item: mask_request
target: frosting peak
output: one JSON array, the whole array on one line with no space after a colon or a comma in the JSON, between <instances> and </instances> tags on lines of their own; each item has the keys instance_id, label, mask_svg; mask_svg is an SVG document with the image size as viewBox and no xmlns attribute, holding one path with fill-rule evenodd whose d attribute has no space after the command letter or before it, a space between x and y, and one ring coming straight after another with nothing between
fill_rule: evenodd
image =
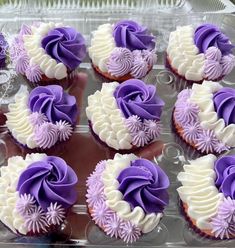
<instances>
[{"instance_id":1,"label":"frosting peak","mask_svg":"<svg viewBox=\"0 0 235 248\"><path fill-rule=\"evenodd\" d=\"M51 85L49 86L41 86L37 87L31 91L29 98L29 106L32 112L36 112L45 114L48 120L53 123L57 121L64 120L69 122L70 124L75 125L78 112L76 104L76 100L75 97L70 95L63 91L63 87L55 85Z\"/></svg>"},{"instance_id":2,"label":"frosting peak","mask_svg":"<svg viewBox=\"0 0 235 248\"><path fill-rule=\"evenodd\" d=\"M151 35L149 31L146 27L142 26L137 23L133 21L128 20L124 20L119 22L114 26L113 34L116 44L119 47L124 47L129 49L132 51L136 49L139 50L147 49L151 50L154 49L155 45L155 40L154 42L155 37Z\"/></svg>"},{"instance_id":3,"label":"frosting peak","mask_svg":"<svg viewBox=\"0 0 235 248\"><path fill-rule=\"evenodd\" d=\"M121 109L126 119L131 116L135 115L139 116L141 119L145 119L160 120L160 118L164 104L164 102L157 96L156 91L156 87L152 85L146 85L143 81L136 79L131 79L124 82L117 87L114 93L114 96L120 109Z\"/></svg>"},{"instance_id":4,"label":"frosting peak","mask_svg":"<svg viewBox=\"0 0 235 248\"><path fill-rule=\"evenodd\" d=\"M231 44L231 43L228 37L224 34L221 31L217 26L210 24L205 24L201 25L195 30L194 41L200 52L201 53L205 53L208 48L212 46L217 47L222 53L223 54L230 53L231 51L235 46Z\"/></svg>"},{"instance_id":5,"label":"frosting peak","mask_svg":"<svg viewBox=\"0 0 235 248\"><path fill-rule=\"evenodd\" d=\"M123 170L119 175L117 179L120 184L119 189L122 193L125 201L129 202L132 208L139 206L147 213L153 213L162 212L164 208L169 202L169 197L167 191L168 186L169 188L169 181L167 176L160 167L145 159L139 159L132 161L130 166Z\"/></svg>"},{"instance_id":6,"label":"frosting peak","mask_svg":"<svg viewBox=\"0 0 235 248\"><path fill-rule=\"evenodd\" d=\"M225 87L221 89L214 94L213 99L215 109L219 118L223 118L226 124L226 125L235 124L235 89L226 87Z\"/></svg>"},{"instance_id":7,"label":"frosting peak","mask_svg":"<svg viewBox=\"0 0 235 248\"><path fill-rule=\"evenodd\" d=\"M68 208L76 202L77 197L77 193L75 187L78 180L76 175L72 168L67 165L64 160L58 157L52 156L47 156L44 160L38 161L33 163L26 168L22 173L19 178L17 188L19 195L29 194L33 196L37 201L41 207L45 210L49 207L51 203L55 203L56 202L65 208Z\"/></svg>"},{"instance_id":8,"label":"frosting peak","mask_svg":"<svg viewBox=\"0 0 235 248\"><path fill-rule=\"evenodd\" d=\"M70 70L74 70L82 61L85 57L86 56L86 52L85 41L82 35L74 29L70 27L60 27L52 30L42 39L41 43L43 48L44 48L48 55L49 55L58 62L61 62L67 66Z\"/></svg>"}]
</instances>

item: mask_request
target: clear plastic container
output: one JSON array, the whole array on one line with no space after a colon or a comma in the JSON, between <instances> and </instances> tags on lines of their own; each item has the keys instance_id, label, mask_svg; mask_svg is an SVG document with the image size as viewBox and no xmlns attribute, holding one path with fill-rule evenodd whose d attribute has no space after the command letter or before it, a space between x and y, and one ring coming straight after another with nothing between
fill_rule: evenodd
<instances>
[{"instance_id":1,"label":"clear plastic container","mask_svg":"<svg viewBox=\"0 0 235 248\"><path fill-rule=\"evenodd\" d=\"M156 86L158 93L166 103L163 111L162 120L164 128L160 139L152 150L143 149L139 151L141 155L155 160L168 174L171 184L169 191L170 195L170 203L159 226L150 233L141 237L139 241L129 246L152 247L235 247L235 240L225 241L213 240L204 238L195 233L189 226L181 212L179 205L179 201L176 189L180 184L177 180L177 174L182 170L182 166L185 161L199 157L199 153L186 145L173 131L171 117L173 108L178 92L185 88L190 86L182 79L177 78L174 74L166 69L164 65L165 57L165 50L170 31L174 30L176 26L189 24L196 25L206 22L214 23L222 28L235 44L235 16L228 14L205 14L201 13L186 15L175 15L163 13L144 15L137 14L79 13L73 12L69 13L65 11L62 15L57 13L49 15L43 13L23 15L20 11L14 16L6 15L0 19L1 30L11 39L13 35L17 33L22 23L31 23L35 21L61 21L76 28L86 36L89 45L91 31L96 29L98 25L124 18L133 19L149 27L157 37L158 62L144 80L148 83ZM93 71L89 58L87 57L86 61L80 65L79 74L77 85L72 93L78 97L81 111L80 121L71 140L53 152L54 155L59 155L67 161L77 173L79 180L78 188L79 196L78 202L73 208L73 213L69 216L68 221L57 234L44 237L23 237L12 234L7 228L0 224L0 246L19 247L26 245L32 246L37 245L69 247L69 246L88 247L123 247L127 246L122 241L109 238L96 226L87 213L85 198L86 187L85 182L87 177L93 170L98 161L113 157L112 151L97 144L89 132L85 110L87 103L87 97L98 89L105 80ZM0 82L1 106L1 112L7 111L7 104L12 101L15 93L20 90L20 86L25 83L23 78L15 74L9 65L6 70L0 71L0 77L6 77ZM1 115L0 121L2 125L0 129L0 164L4 165L8 157L15 155L25 155L26 151L16 145L8 134L4 124L3 116ZM231 74L222 80L222 84L235 88L235 69ZM235 153L235 150L229 152ZM159 151L163 148L162 153Z\"/></svg>"}]
</instances>

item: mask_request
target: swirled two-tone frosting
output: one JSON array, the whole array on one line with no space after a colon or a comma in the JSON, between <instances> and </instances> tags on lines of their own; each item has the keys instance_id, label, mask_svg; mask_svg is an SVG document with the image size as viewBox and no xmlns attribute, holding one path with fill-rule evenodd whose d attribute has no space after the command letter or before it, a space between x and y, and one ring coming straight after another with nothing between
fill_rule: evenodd
<instances>
[{"instance_id":1,"label":"swirled two-tone frosting","mask_svg":"<svg viewBox=\"0 0 235 248\"><path fill-rule=\"evenodd\" d=\"M87 199L88 206L90 209L92 217L96 223L108 234L122 239L127 242L133 242L139 237L141 232L146 233L151 232L158 224L162 215L164 208L168 203L168 198L167 189L169 186L169 181L167 176L160 168L160 167L145 159L140 159L133 154L125 155L116 154L113 160L106 160L97 165L95 172L88 178L87 183L88 188ZM109 217L120 224L116 228L117 236L110 225ZM129 225L128 231L124 233L123 226ZM103 211L103 215L100 219L97 214ZM97 185L94 187L95 180Z\"/></svg>"},{"instance_id":2,"label":"swirled two-tone frosting","mask_svg":"<svg viewBox=\"0 0 235 248\"><path fill-rule=\"evenodd\" d=\"M117 150L126 149L130 149L134 146L141 147L149 143L157 138L161 132L160 117L164 103L158 96L156 92L156 87L152 85L147 85L142 81L135 79L131 79L124 82L120 85L115 82L102 85L102 89L94 94L88 97L88 107L86 108L86 112L88 119L91 123L91 127L96 135L105 143L109 146Z\"/></svg>"},{"instance_id":3,"label":"swirled two-tone frosting","mask_svg":"<svg viewBox=\"0 0 235 248\"><path fill-rule=\"evenodd\" d=\"M89 49L89 54L94 66L103 73L108 73L109 76L115 80L125 76L136 78L143 78L156 62L157 57L154 50L155 44L154 36L151 35L146 27L144 27L133 21L124 20L114 24L116 25L106 24L100 25L97 30L93 32L93 36L91 40L91 45Z\"/></svg>"},{"instance_id":4,"label":"swirled two-tone frosting","mask_svg":"<svg viewBox=\"0 0 235 248\"><path fill-rule=\"evenodd\" d=\"M0 193L1 200L0 207L0 220L9 228L14 232L26 235L30 233L35 234L44 233L49 231L51 225L55 226L61 224L65 218L66 210L74 204L78 195L75 190L75 186L77 182L77 177L75 173L65 162L65 161L57 157L51 157L44 154L27 154L24 160L21 156L15 156L8 159L8 165L1 167L0 185L3 190Z\"/></svg>"},{"instance_id":5,"label":"swirled two-tone frosting","mask_svg":"<svg viewBox=\"0 0 235 248\"><path fill-rule=\"evenodd\" d=\"M69 27L65 27L59 23L40 23L37 25L28 26L24 25L18 36L14 39L11 49L11 57L16 67L16 71L26 76L31 82L39 82L42 78L43 74L49 78L54 78L58 80L65 78L71 70L74 70L81 62L84 58L86 54L85 41L81 34L74 29Z\"/></svg>"},{"instance_id":6,"label":"swirled two-tone frosting","mask_svg":"<svg viewBox=\"0 0 235 248\"><path fill-rule=\"evenodd\" d=\"M192 161L188 164L184 164L184 171L179 173L178 178L182 185L177 190L182 201L184 210L190 218L193 223L203 232L211 236L222 239L230 239L235 237L234 221L235 201L234 175L235 173L235 155L228 155L217 159L214 155L210 154Z\"/></svg>"},{"instance_id":7,"label":"swirled two-tone frosting","mask_svg":"<svg viewBox=\"0 0 235 248\"><path fill-rule=\"evenodd\" d=\"M7 119L6 124L12 135L19 143L32 149L38 147L44 149L50 148L59 141L65 141L71 136L78 114L75 97L64 92L61 86L53 85L48 86L40 86L32 90L29 95L27 88L23 87L15 96L15 102L10 104L9 105L9 111L6 115Z\"/></svg>"},{"instance_id":8,"label":"swirled two-tone frosting","mask_svg":"<svg viewBox=\"0 0 235 248\"><path fill-rule=\"evenodd\" d=\"M235 91L231 88L222 87L219 83L207 81L205 81L200 85L195 83L187 95L183 94L186 90L179 94L178 99L175 105L174 118L175 123L181 128L180 134L187 142L195 147L202 152L209 153L220 153L227 150L231 147L235 147L235 134L234 109L234 101Z\"/></svg>"},{"instance_id":9,"label":"swirled two-tone frosting","mask_svg":"<svg viewBox=\"0 0 235 248\"><path fill-rule=\"evenodd\" d=\"M231 44L231 42L227 36L216 26L211 24L204 24L199 26L195 29L191 26L187 26L177 27L176 31L171 32L167 50L168 60L172 68L181 76L185 77L187 80L200 81L204 79L213 80L217 80L231 72L235 65L235 58L231 51L235 46Z\"/></svg>"}]
</instances>

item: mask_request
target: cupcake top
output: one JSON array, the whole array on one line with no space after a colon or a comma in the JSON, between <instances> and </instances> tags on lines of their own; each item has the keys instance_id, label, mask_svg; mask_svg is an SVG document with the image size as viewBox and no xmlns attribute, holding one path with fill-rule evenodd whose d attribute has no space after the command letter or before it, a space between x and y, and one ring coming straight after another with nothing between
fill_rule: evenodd
<instances>
[{"instance_id":1,"label":"cupcake top","mask_svg":"<svg viewBox=\"0 0 235 248\"><path fill-rule=\"evenodd\" d=\"M220 153L229 149L235 146L235 89L221 86L219 83L209 81L205 81L200 85L194 83L192 89L185 89L179 94L175 106L174 116L175 122L183 128L182 135L187 142L192 143L201 151L207 153Z\"/></svg>"},{"instance_id":2,"label":"cupcake top","mask_svg":"<svg viewBox=\"0 0 235 248\"><path fill-rule=\"evenodd\" d=\"M87 180L87 200L88 208L95 223L101 227L106 233L112 237L120 238L126 242L132 243L138 239L141 234L151 232L158 224L163 214L164 208L168 205L169 199L167 191L169 184L169 179L162 169L157 165L148 160L139 158L133 154L125 155L116 154L114 159L102 161L98 163L94 171Z\"/></svg>"},{"instance_id":3,"label":"cupcake top","mask_svg":"<svg viewBox=\"0 0 235 248\"><path fill-rule=\"evenodd\" d=\"M15 66L17 72L26 76L29 81L36 83L40 81L44 75L48 78L60 80L67 77L68 73L76 69L85 57L86 55L86 50L85 41L82 35L73 28L64 25L60 23L51 23L34 23L32 26L22 25L20 32L13 41L10 51L11 58Z\"/></svg>"},{"instance_id":4,"label":"cupcake top","mask_svg":"<svg viewBox=\"0 0 235 248\"><path fill-rule=\"evenodd\" d=\"M194 220L196 225L199 229L206 230L208 234L221 239L235 238L235 230L234 226L235 218L235 155L229 155L221 157L217 159L214 155L210 154L189 162L189 164L184 165L184 172L179 173L178 178L181 182L183 186L179 187L177 190L181 199L185 205L184 207L188 208L187 214Z\"/></svg>"},{"instance_id":5,"label":"cupcake top","mask_svg":"<svg viewBox=\"0 0 235 248\"><path fill-rule=\"evenodd\" d=\"M64 160L55 156L48 156L45 154L27 154L25 159L20 156L14 156L8 159L8 165L0 168L1 175L0 180L1 190L0 195L1 199L0 212L0 220L10 229L15 233L19 233L25 235L32 235L46 233L56 226L60 226L64 221L68 212L72 205L76 202L77 198L76 185L78 181L77 176L70 166L68 166Z\"/></svg>"},{"instance_id":6,"label":"cupcake top","mask_svg":"<svg viewBox=\"0 0 235 248\"><path fill-rule=\"evenodd\" d=\"M52 85L48 86L38 86L29 93L26 86L22 86L21 90L15 95L15 102L10 104L9 105L9 111L6 115L7 119L6 124L12 135L19 143L32 149L37 148L45 149L50 148L58 142L68 140L72 134L78 115L78 111L75 97L70 95L64 91L62 87L57 85Z\"/></svg>"},{"instance_id":7,"label":"cupcake top","mask_svg":"<svg viewBox=\"0 0 235 248\"><path fill-rule=\"evenodd\" d=\"M104 24L99 26L97 30L93 32L93 36L89 50L89 54L93 64L99 68L103 72L107 72L116 77L121 77L128 74L135 78L140 78L146 75L149 70L156 62L156 55L154 50L155 46L155 37L151 34L147 28L131 20L123 20L113 24Z\"/></svg>"},{"instance_id":8,"label":"cupcake top","mask_svg":"<svg viewBox=\"0 0 235 248\"><path fill-rule=\"evenodd\" d=\"M193 26L187 26L177 27L176 31L170 33L169 44L167 50L168 55L171 65L176 68L178 73L183 76L188 80L200 81L204 79L213 80L217 80L231 72L235 65L235 58L231 51L235 47L230 40L217 26L210 24L203 24L194 29Z\"/></svg>"},{"instance_id":9,"label":"cupcake top","mask_svg":"<svg viewBox=\"0 0 235 248\"><path fill-rule=\"evenodd\" d=\"M146 85L143 81L136 79L131 79L119 84L116 82L102 84L102 89L96 92L92 95L88 97L88 106L86 109L87 116L94 132L98 135L101 141L105 142L108 146L117 150L123 150L132 148L133 146L142 147L157 138L160 134L161 130L160 119L164 103L157 94L155 85Z\"/></svg>"}]
</instances>

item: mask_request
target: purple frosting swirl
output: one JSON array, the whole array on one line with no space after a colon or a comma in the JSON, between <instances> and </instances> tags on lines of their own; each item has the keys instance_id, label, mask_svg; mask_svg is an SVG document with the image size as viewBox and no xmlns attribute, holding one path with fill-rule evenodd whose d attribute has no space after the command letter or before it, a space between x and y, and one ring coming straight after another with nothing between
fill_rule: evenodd
<instances>
[{"instance_id":1,"label":"purple frosting swirl","mask_svg":"<svg viewBox=\"0 0 235 248\"><path fill-rule=\"evenodd\" d=\"M78 180L75 172L68 166L64 160L58 157L54 156L47 156L44 160L35 162L29 165L27 169L23 171L19 178L17 187L17 191L19 191L19 195L28 194L32 195L43 209L46 210L49 206L51 202L54 203L56 202L61 205L65 208L69 208L71 206L75 203L77 199L77 195L76 186Z\"/></svg>"},{"instance_id":2,"label":"purple frosting swirl","mask_svg":"<svg viewBox=\"0 0 235 248\"><path fill-rule=\"evenodd\" d=\"M152 85L146 85L143 81L136 79L131 79L124 82L117 87L114 93L118 106L121 110L126 118L131 117L129 116L135 115L139 116L141 119L145 119L160 120L160 118L164 104L163 100L157 96L156 91L156 87Z\"/></svg>"},{"instance_id":3,"label":"purple frosting swirl","mask_svg":"<svg viewBox=\"0 0 235 248\"><path fill-rule=\"evenodd\" d=\"M86 50L85 41L82 35L74 29L70 27L59 27L61 28L56 28L52 30L42 39L41 44L42 46L45 50L48 55L49 55L58 62L62 62L65 65L71 70L74 70L82 61L85 58L86 54Z\"/></svg>"},{"instance_id":4,"label":"purple frosting swirl","mask_svg":"<svg viewBox=\"0 0 235 248\"><path fill-rule=\"evenodd\" d=\"M63 91L63 87L56 85L51 85L49 86L39 86L32 90L29 96L29 106L32 112L36 112L45 114L48 120L53 123L57 121L63 120L67 121L73 125L75 125L78 113L75 97L70 95Z\"/></svg>"},{"instance_id":5,"label":"purple frosting swirl","mask_svg":"<svg viewBox=\"0 0 235 248\"><path fill-rule=\"evenodd\" d=\"M146 49L150 50L154 49L155 45L155 40L154 42L155 37L151 35L149 31L146 27L142 26L137 23L133 21L127 20L123 20L115 24L115 26L113 32L113 34L117 47L125 47L131 50L132 51L136 49L141 50Z\"/></svg>"},{"instance_id":6,"label":"purple frosting swirl","mask_svg":"<svg viewBox=\"0 0 235 248\"><path fill-rule=\"evenodd\" d=\"M226 87L223 88L215 93L213 97L214 106L216 111L219 118L223 118L225 122L226 125L233 124L235 124L235 89Z\"/></svg>"},{"instance_id":7,"label":"purple frosting swirl","mask_svg":"<svg viewBox=\"0 0 235 248\"><path fill-rule=\"evenodd\" d=\"M119 182L119 189L122 193L124 197L124 200L130 204L132 208L139 206L147 213L156 213L163 212L164 207L169 204L169 197L167 191L168 186L169 188L169 180L167 176L163 170L157 165L148 160L144 159L138 159L131 162L131 165L120 173L117 179Z\"/></svg>"},{"instance_id":8,"label":"purple frosting swirl","mask_svg":"<svg viewBox=\"0 0 235 248\"><path fill-rule=\"evenodd\" d=\"M201 53L205 53L208 48L212 46L216 47L224 54L230 53L232 48L234 48L235 46L231 44L231 43L228 37L224 34L221 31L217 26L210 24L203 24L198 27L195 31L194 37L194 41L200 52Z\"/></svg>"},{"instance_id":9,"label":"purple frosting swirl","mask_svg":"<svg viewBox=\"0 0 235 248\"><path fill-rule=\"evenodd\" d=\"M215 162L215 169L217 177L215 183L216 185L219 189L225 196L226 197L230 197L233 199L235 199L235 155L228 155L230 156L225 156L219 159Z\"/></svg>"}]
</instances>

